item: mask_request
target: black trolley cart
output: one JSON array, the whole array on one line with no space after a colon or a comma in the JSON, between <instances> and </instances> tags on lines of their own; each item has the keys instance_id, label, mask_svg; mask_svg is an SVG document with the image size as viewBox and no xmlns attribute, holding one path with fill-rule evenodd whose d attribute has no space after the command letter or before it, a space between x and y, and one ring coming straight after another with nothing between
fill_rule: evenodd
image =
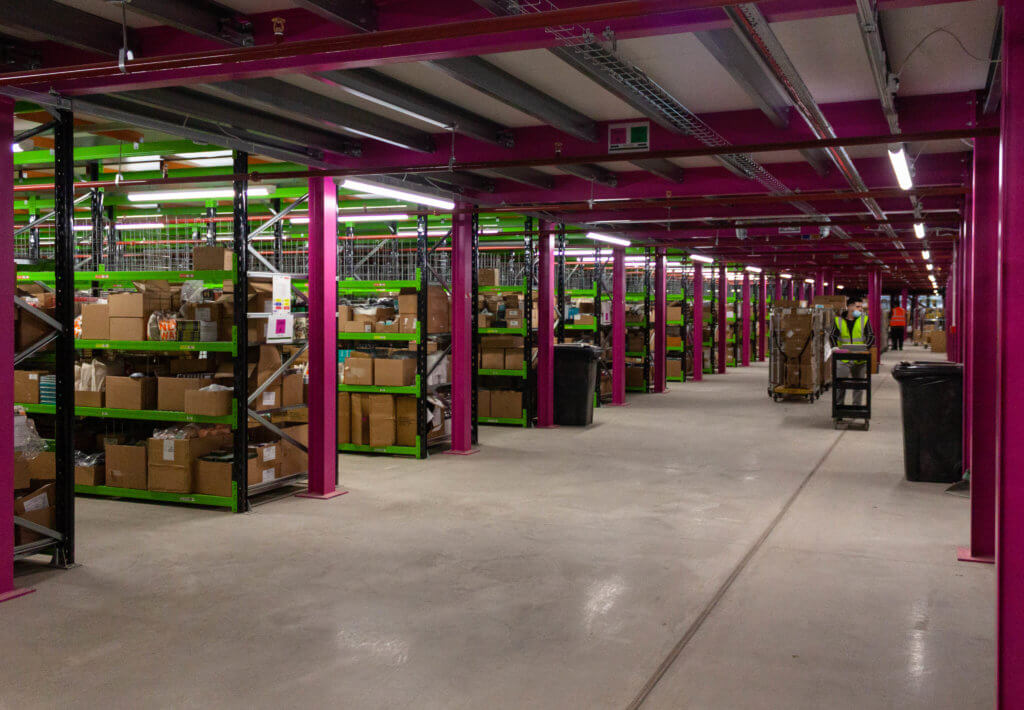
<instances>
[{"instance_id":1,"label":"black trolley cart","mask_svg":"<svg viewBox=\"0 0 1024 710\"><path fill-rule=\"evenodd\" d=\"M855 351L839 349L833 351L831 356L832 366L832 415L834 428L838 429L842 421L863 420L863 429L868 430L870 425L871 411L871 353L866 351ZM865 377L839 377L838 366L839 361L853 365L863 362ZM845 392L859 390L865 392L862 405L844 404Z\"/></svg>"}]
</instances>

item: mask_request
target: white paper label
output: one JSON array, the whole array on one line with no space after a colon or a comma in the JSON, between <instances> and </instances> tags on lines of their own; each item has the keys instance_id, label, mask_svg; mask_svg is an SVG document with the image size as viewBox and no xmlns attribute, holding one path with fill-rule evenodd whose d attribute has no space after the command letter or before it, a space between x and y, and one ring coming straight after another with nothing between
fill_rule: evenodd
<instances>
[{"instance_id":1,"label":"white paper label","mask_svg":"<svg viewBox=\"0 0 1024 710\"><path fill-rule=\"evenodd\" d=\"M272 310L275 312L281 311L290 312L291 308L291 289L290 276L275 274L272 278L272 291L273 305Z\"/></svg>"},{"instance_id":2,"label":"white paper label","mask_svg":"<svg viewBox=\"0 0 1024 710\"><path fill-rule=\"evenodd\" d=\"M163 449L162 453L164 461L173 461L175 454L175 440L169 439L165 439L163 442Z\"/></svg>"},{"instance_id":3,"label":"white paper label","mask_svg":"<svg viewBox=\"0 0 1024 710\"><path fill-rule=\"evenodd\" d=\"M276 402L276 391L264 391L262 394L262 406L274 406Z\"/></svg>"},{"instance_id":4,"label":"white paper label","mask_svg":"<svg viewBox=\"0 0 1024 710\"><path fill-rule=\"evenodd\" d=\"M40 378L39 377L37 373L30 373L28 377L29 381L36 381Z\"/></svg>"},{"instance_id":5,"label":"white paper label","mask_svg":"<svg viewBox=\"0 0 1024 710\"><path fill-rule=\"evenodd\" d=\"M262 482L266 482L271 481L275 479L275 468L262 469Z\"/></svg>"},{"instance_id":6,"label":"white paper label","mask_svg":"<svg viewBox=\"0 0 1024 710\"><path fill-rule=\"evenodd\" d=\"M26 512L39 510L43 510L49 507L48 494L44 493L25 501L24 506Z\"/></svg>"},{"instance_id":7,"label":"white paper label","mask_svg":"<svg viewBox=\"0 0 1024 710\"><path fill-rule=\"evenodd\" d=\"M276 446L268 446L263 449L263 461L269 461L273 460L276 456Z\"/></svg>"},{"instance_id":8,"label":"white paper label","mask_svg":"<svg viewBox=\"0 0 1024 710\"><path fill-rule=\"evenodd\" d=\"M203 321L211 321L211 312L209 307L201 307L196 309L196 320Z\"/></svg>"}]
</instances>

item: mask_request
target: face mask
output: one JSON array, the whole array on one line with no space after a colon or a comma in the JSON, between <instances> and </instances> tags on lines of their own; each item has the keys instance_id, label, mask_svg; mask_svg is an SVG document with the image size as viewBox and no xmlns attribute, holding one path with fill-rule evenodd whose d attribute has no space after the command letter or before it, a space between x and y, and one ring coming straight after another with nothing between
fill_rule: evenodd
<instances>
[{"instance_id":1,"label":"face mask","mask_svg":"<svg viewBox=\"0 0 1024 710\"><path fill-rule=\"evenodd\" d=\"M859 310L854 310L850 312L853 319L859 318L862 316L862 312Z\"/></svg>"}]
</instances>

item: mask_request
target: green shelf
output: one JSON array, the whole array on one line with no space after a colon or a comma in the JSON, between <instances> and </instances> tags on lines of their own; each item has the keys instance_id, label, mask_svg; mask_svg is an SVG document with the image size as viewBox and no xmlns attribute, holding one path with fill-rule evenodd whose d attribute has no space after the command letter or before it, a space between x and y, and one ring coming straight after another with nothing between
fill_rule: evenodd
<instances>
[{"instance_id":1,"label":"green shelf","mask_svg":"<svg viewBox=\"0 0 1024 710\"><path fill-rule=\"evenodd\" d=\"M413 385L401 386L375 386L352 385L338 384L338 392L370 393L387 394L401 394L418 395L420 388L420 376L416 374L416 381Z\"/></svg>"},{"instance_id":2,"label":"green shelf","mask_svg":"<svg viewBox=\"0 0 1024 710\"><path fill-rule=\"evenodd\" d=\"M134 410L113 408L83 407L75 407L75 416L114 419L153 421L168 421L211 424L222 424L231 425L235 424L236 415L216 416L197 415L174 411L146 410ZM51 404L17 404L25 409L26 413L45 414L56 414L56 406ZM232 406L236 406L233 401Z\"/></svg>"},{"instance_id":3,"label":"green shelf","mask_svg":"<svg viewBox=\"0 0 1024 710\"><path fill-rule=\"evenodd\" d=\"M635 387L626 387L626 392L632 392L647 393L649 389L645 386L638 387L634 386Z\"/></svg>"},{"instance_id":4,"label":"green shelf","mask_svg":"<svg viewBox=\"0 0 1024 710\"><path fill-rule=\"evenodd\" d=\"M493 376L526 377L526 370L525 365L521 370L510 369L478 369L476 374L484 376Z\"/></svg>"},{"instance_id":5,"label":"green shelf","mask_svg":"<svg viewBox=\"0 0 1024 710\"><path fill-rule=\"evenodd\" d=\"M237 497L236 484L232 483L233 495L228 497L189 493L173 493L105 486L75 485L75 492L79 494L125 498L190 505L213 506L230 508L233 512L237 511Z\"/></svg>"},{"instance_id":6,"label":"green shelf","mask_svg":"<svg viewBox=\"0 0 1024 710\"><path fill-rule=\"evenodd\" d=\"M670 346L666 346L666 350L670 352L682 352L685 350L685 346L679 345L674 345Z\"/></svg>"},{"instance_id":7,"label":"green shelf","mask_svg":"<svg viewBox=\"0 0 1024 710\"><path fill-rule=\"evenodd\" d=\"M479 286L478 291L482 293L493 293L497 292L518 293L525 293L525 286L519 285L521 286Z\"/></svg>"},{"instance_id":8,"label":"green shelf","mask_svg":"<svg viewBox=\"0 0 1024 710\"><path fill-rule=\"evenodd\" d=\"M645 357L647 353L646 350L644 352L630 351L626 351L625 354L628 357Z\"/></svg>"},{"instance_id":9,"label":"green shelf","mask_svg":"<svg viewBox=\"0 0 1024 710\"><path fill-rule=\"evenodd\" d=\"M526 328L488 327L490 328L478 328L478 334L484 335L493 334L503 334L526 335Z\"/></svg>"},{"instance_id":10,"label":"green shelf","mask_svg":"<svg viewBox=\"0 0 1024 710\"><path fill-rule=\"evenodd\" d=\"M642 328L646 327L646 323L642 322L627 322L626 325L627 328Z\"/></svg>"},{"instance_id":11,"label":"green shelf","mask_svg":"<svg viewBox=\"0 0 1024 710\"><path fill-rule=\"evenodd\" d=\"M571 296L596 296L596 290L592 288L590 289L569 289L565 291L566 295Z\"/></svg>"},{"instance_id":12,"label":"green shelf","mask_svg":"<svg viewBox=\"0 0 1024 710\"><path fill-rule=\"evenodd\" d=\"M680 326L680 327L684 325L683 321L666 321L666 325L669 326Z\"/></svg>"},{"instance_id":13,"label":"green shelf","mask_svg":"<svg viewBox=\"0 0 1024 710\"><path fill-rule=\"evenodd\" d=\"M378 281L377 282L353 280L350 279L339 281L338 288L339 293L352 292L368 293L367 292L397 291L403 288L414 288L418 289L421 285L420 280L420 271L418 267L416 270L416 278L412 280L400 280Z\"/></svg>"},{"instance_id":14,"label":"green shelf","mask_svg":"<svg viewBox=\"0 0 1024 710\"><path fill-rule=\"evenodd\" d=\"M414 333L338 333L338 341L402 341L419 342L419 335Z\"/></svg>"},{"instance_id":15,"label":"green shelf","mask_svg":"<svg viewBox=\"0 0 1024 710\"><path fill-rule=\"evenodd\" d=\"M506 425L513 425L525 427L527 426L527 420L525 410L524 411L523 416L519 418L480 417L477 417L477 424L483 424Z\"/></svg>"},{"instance_id":16,"label":"green shelf","mask_svg":"<svg viewBox=\"0 0 1024 710\"><path fill-rule=\"evenodd\" d=\"M228 280L235 281L235 272L230 270L210 270L206 271L74 271L74 282L106 281L113 283L129 283L137 281L160 280L176 283L193 280L200 280L210 283L216 283ZM29 282L34 281L55 282L55 273L51 271L30 272L23 271L16 274L17 282Z\"/></svg>"},{"instance_id":17,"label":"green shelf","mask_svg":"<svg viewBox=\"0 0 1024 710\"><path fill-rule=\"evenodd\" d=\"M419 456L419 446L410 447L403 446L372 447L368 445L358 445L349 443L339 445L338 450L343 452L362 453L371 453L393 455L398 455Z\"/></svg>"},{"instance_id":18,"label":"green shelf","mask_svg":"<svg viewBox=\"0 0 1024 710\"><path fill-rule=\"evenodd\" d=\"M564 325L565 330L569 330L592 331L597 330L598 326L597 323L588 325L584 324L568 324Z\"/></svg>"},{"instance_id":19,"label":"green shelf","mask_svg":"<svg viewBox=\"0 0 1024 710\"><path fill-rule=\"evenodd\" d=\"M129 351L164 352L228 352L235 353L235 344L231 342L196 342L174 341L128 341L94 340L76 339L75 344L75 349L99 349Z\"/></svg>"},{"instance_id":20,"label":"green shelf","mask_svg":"<svg viewBox=\"0 0 1024 710\"><path fill-rule=\"evenodd\" d=\"M679 383L685 382L684 378L681 376L677 376L679 377L666 377L666 380L668 381L677 382L681 382Z\"/></svg>"}]
</instances>

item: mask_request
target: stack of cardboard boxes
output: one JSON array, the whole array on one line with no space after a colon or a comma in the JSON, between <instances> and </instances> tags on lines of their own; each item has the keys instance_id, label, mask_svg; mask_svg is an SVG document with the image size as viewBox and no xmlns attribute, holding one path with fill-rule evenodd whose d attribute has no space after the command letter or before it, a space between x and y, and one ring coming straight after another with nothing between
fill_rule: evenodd
<instances>
[{"instance_id":1,"label":"stack of cardboard boxes","mask_svg":"<svg viewBox=\"0 0 1024 710\"><path fill-rule=\"evenodd\" d=\"M821 380L820 369L824 366L823 355L825 348L823 341L827 336L823 309L787 308L773 308L771 318L772 340L773 344L770 360L770 377L772 386L794 389L812 393L819 393Z\"/></svg>"}]
</instances>

